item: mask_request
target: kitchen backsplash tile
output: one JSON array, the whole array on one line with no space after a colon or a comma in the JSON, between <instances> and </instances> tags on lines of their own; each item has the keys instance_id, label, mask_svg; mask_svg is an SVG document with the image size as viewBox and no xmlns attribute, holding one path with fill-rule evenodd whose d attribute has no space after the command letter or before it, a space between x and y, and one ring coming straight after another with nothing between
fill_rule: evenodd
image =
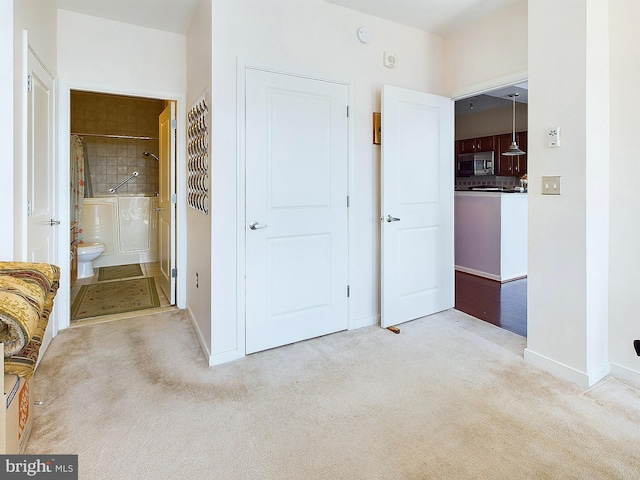
<instances>
[{"instance_id":1,"label":"kitchen backsplash tile","mask_svg":"<svg viewBox=\"0 0 640 480\"><path fill-rule=\"evenodd\" d=\"M455 187L463 189L475 186L494 186L511 188L512 187L520 186L519 180L517 177L505 176L479 176L477 177L457 177L455 183Z\"/></svg>"}]
</instances>

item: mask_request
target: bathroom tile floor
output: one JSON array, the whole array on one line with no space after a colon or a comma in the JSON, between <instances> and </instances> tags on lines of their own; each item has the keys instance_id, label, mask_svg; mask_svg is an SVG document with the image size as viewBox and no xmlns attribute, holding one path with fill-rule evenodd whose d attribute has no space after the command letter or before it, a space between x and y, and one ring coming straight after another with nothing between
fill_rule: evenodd
<instances>
[{"instance_id":1,"label":"bathroom tile floor","mask_svg":"<svg viewBox=\"0 0 640 480\"><path fill-rule=\"evenodd\" d=\"M156 278L156 287L160 303L160 307L155 309L143 310L112 315L108 315L78 320L72 320L71 326L77 326L135 317L142 315L147 315L154 311L163 311L175 308L171 305L169 300L162 289L160 288L158 279ZM96 274L91 277L76 280L71 289L71 305L79 293L81 286L104 282L98 282L97 267ZM160 271L159 262L154 262L150 263L145 263L141 264L143 275L144 277L160 277ZM111 281L120 281L117 279Z\"/></svg>"}]
</instances>

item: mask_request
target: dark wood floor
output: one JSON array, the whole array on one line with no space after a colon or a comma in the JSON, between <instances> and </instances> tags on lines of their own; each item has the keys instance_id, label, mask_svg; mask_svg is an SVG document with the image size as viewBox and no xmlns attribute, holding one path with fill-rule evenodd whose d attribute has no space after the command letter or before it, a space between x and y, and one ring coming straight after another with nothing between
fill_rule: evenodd
<instances>
[{"instance_id":1,"label":"dark wood floor","mask_svg":"<svg viewBox=\"0 0 640 480\"><path fill-rule=\"evenodd\" d=\"M525 337L527 333L527 279L525 278L504 283L456 271L455 276L456 291L455 296L455 308L468 314Z\"/></svg>"}]
</instances>

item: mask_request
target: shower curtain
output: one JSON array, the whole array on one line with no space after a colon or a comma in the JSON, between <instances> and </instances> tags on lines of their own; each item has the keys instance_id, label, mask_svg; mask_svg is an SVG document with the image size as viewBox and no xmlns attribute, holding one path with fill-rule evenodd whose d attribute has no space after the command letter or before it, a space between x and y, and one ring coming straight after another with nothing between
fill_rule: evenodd
<instances>
[{"instance_id":1,"label":"shower curtain","mask_svg":"<svg viewBox=\"0 0 640 480\"><path fill-rule=\"evenodd\" d=\"M84 189L84 198L93 198L93 194L91 178L89 166L89 157L87 151L87 147L86 143L82 142L81 141L83 150L82 155L83 153L84 177L85 182Z\"/></svg>"},{"instance_id":2,"label":"shower curtain","mask_svg":"<svg viewBox=\"0 0 640 480\"><path fill-rule=\"evenodd\" d=\"M79 136L74 135L71 140L70 156L71 158L71 180L70 184L71 194L71 220L77 222L77 239L79 243L82 239L82 234L83 230L82 223L83 199L85 198L86 191L85 178L86 148Z\"/></svg>"}]
</instances>

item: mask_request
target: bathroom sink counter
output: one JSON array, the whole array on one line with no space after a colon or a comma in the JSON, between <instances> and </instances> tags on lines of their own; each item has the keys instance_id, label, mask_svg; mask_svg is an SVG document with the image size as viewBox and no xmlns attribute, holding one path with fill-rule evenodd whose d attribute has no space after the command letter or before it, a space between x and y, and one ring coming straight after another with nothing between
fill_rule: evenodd
<instances>
[{"instance_id":1,"label":"bathroom sink counter","mask_svg":"<svg viewBox=\"0 0 640 480\"><path fill-rule=\"evenodd\" d=\"M117 193L113 194L97 194L90 198L105 198L128 197L156 197L158 196L154 193Z\"/></svg>"}]
</instances>

